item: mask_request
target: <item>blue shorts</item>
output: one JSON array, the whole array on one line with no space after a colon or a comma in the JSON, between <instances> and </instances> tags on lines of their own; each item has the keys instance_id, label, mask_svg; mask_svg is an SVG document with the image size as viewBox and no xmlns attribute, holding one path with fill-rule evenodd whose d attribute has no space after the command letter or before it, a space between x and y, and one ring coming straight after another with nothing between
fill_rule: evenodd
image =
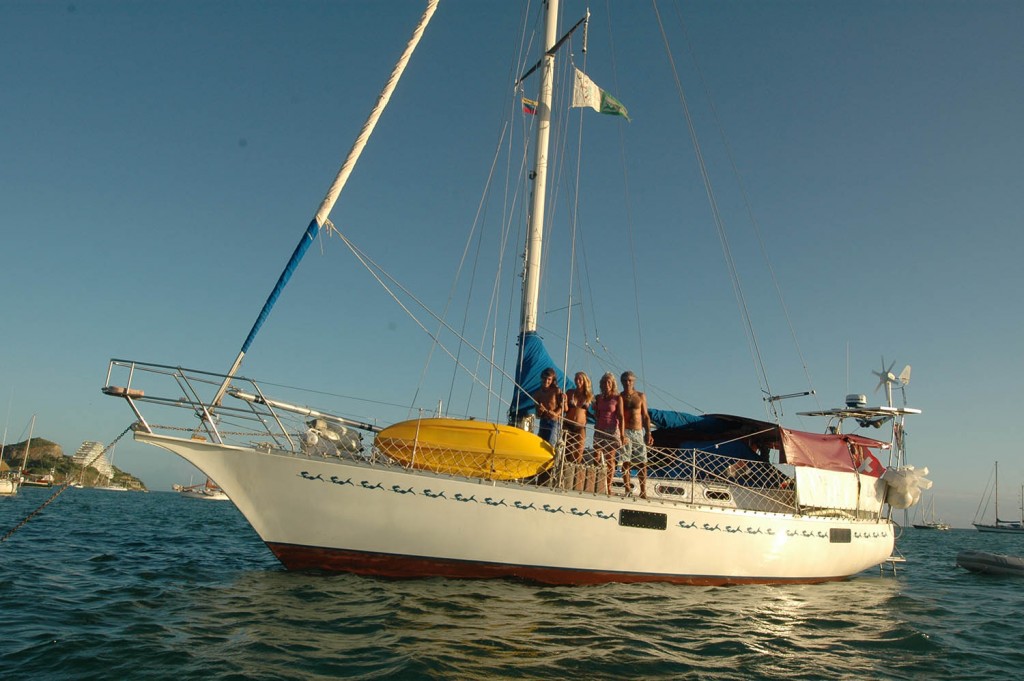
<instances>
[{"instance_id":1,"label":"blue shorts","mask_svg":"<svg viewBox=\"0 0 1024 681\"><path fill-rule=\"evenodd\" d=\"M550 443L554 447L557 442L557 421L552 419L539 419L538 436Z\"/></svg>"},{"instance_id":2,"label":"blue shorts","mask_svg":"<svg viewBox=\"0 0 1024 681\"><path fill-rule=\"evenodd\" d=\"M645 443L644 430L634 430L626 429L623 445L620 450L619 462L624 465L631 464L647 463L647 447Z\"/></svg>"}]
</instances>

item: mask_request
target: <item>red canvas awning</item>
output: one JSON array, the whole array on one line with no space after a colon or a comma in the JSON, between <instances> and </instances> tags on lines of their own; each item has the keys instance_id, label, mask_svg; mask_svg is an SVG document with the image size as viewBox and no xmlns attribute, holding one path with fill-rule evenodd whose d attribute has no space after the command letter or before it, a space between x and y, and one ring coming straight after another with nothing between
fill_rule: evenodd
<instances>
[{"instance_id":1,"label":"red canvas awning","mask_svg":"<svg viewBox=\"0 0 1024 681\"><path fill-rule=\"evenodd\" d=\"M880 465L867 449L888 449L888 443L850 434L815 434L785 429L781 429L785 462L797 466L808 466L825 470L866 473L877 476L881 474Z\"/></svg>"}]
</instances>

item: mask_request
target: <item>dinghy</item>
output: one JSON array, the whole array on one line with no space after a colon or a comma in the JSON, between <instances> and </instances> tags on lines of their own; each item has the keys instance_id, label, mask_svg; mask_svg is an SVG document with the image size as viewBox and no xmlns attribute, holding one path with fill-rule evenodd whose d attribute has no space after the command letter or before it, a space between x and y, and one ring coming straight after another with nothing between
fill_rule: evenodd
<instances>
[{"instance_id":1,"label":"dinghy","mask_svg":"<svg viewBox=\"0 0 1024 681\"><path fill-rule=\"evenodd\" d=\"M997 575L1024 576L1024 557L1019 557L989 552L973 550L967 550L959 552L956 559L956 565L972 572Z\"/></svg>"}]
</instances>

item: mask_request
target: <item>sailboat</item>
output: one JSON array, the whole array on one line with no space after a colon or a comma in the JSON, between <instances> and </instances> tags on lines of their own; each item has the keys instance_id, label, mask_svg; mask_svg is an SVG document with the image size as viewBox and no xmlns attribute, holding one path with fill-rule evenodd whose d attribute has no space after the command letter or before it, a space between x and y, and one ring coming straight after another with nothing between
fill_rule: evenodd
<instances>
[{"instance_id":1,"label":"sailboat","mask_svg":"<svg viewBox=\"0 0 1024 681\"><path fill-rule=\"evenodd\" d=\"M913 527L917 529L936 530L951 530L951 525L937 518L935 512L935 504L934 495L932 495L925 513L924 519L920 522L913 523Z\"/></svg>"},{"instance_id":2,"label":"sailboat","mask_svg":"<svg viewBox=\"0 0 1024 681\"><path fill-rule=\"evenodd\" d=\"M217 373L125 359L111 359L102 392L127 403L135 419L133 439L180 455L220 485L285 568L402 578L511 578L551 584L646 582L710 585L753 583L812 583L842 580L893 559L895 531L891 508L910 506L902 436L905 417L921 411L891 403L871 407L862 399L848 400L844 407L813 413L830 419L825 433L800 432L771 422L722 414L699 416L652 408L655 443L650 449L650 473L639 491L598 485L581 491L565 480L581 479L565 472L568 464L561 441L550 443L532 432L536 408L531 397L545 368L558 366L545 348L537 326L555 66L559 48L590 14L559 39L557 0L546 2L538 73L534 145L519 327L507 421L491 417L455 418L438 411L387 424L330 412L313 402L270 396L260 383L237 373L258 331L308 246L330 225L328 214L437 5L432 0L328 193L302 237L228 372ZM892 426L888 442L852 434L843 424L865 422ZM159 427L148 413L162 409ZM604 469L590 479L605 480Z\"/></svg>"},{"instance_id":3,"label":"sailboat","mask_svg":"<svg viewBox=\"0 0 1024 681\"><path fill-rule=\"evenodd\" d=\"M96 490L116 492L126 492L130 490L123 484L115 484L113 478L114 474L113 461L113 447L111 447L109 459L110 469L109 475L106 476L106 483L93 485L92 489Z\"/></svg>"},{"instance_id":4,"label":"sailboat","mask_svg":"<svg viewBox=\"0 0 1024 681\"><path fill-rule=\"evenodd\" d=\"M226 501L230 500L226 493L213 481L207 478L204 483L184 485L176 484L172 486L173 491L178 492L180 496L187 498L220 501Z\"/></svg>"},{"instance_id":5,"label":"sailboat","mask_svg":"<svg viewBox=\"0 0 1024 681\"><path fill-rule=\"evenodd\" d=\"M24 480L25 471L31 446L31 442L34 431L34 427L36 416L32 415L30 423L28 439L26 440L20 469L16 471L10 468L8 463L8 470L0 472L0 496L12 496L17 494L19 488ZM3 451L6 447L6 429L5 429L3 447L0 447L0 461L2 461L2 455Z\"/></svg>"},{"instance_id":6,"label":"sailboat","mask_svg":"<svg viewBox=\"0 0 1024 681\"><path fill-rule=\"evenodd\" d=\"M987 512L988 492L984 495L973 523L974 527L980 532L1003 533L1015 533L1024 534L1024 486L1022 486L1021 515L1021 520L1001 520L999 513L999 495L998 460L994 469L994 483L991 494L994 499L995 523L988 523L978 522L978 518L983 512Z\"/></svg>"},{"instance_id":7,"label":"sailboat","mask_svg":"<svg viewBox=\"0 0 1024 681\"><path fill-rule=\"evenodd\" d=\"M19 477L15 472L9 468L6 470L0 470L0 496L12 496L17 493L19 485ZM3 461L3 454L7 444L4 441L4 445L0 447L0 465Z\"/></svg>"},{"instance_id":8,"label":"sailboat","mask_svg":"<svg viewBox=\"0 0 1024 681\"><path fill-rule=\"evenodd\" d=\"M10 468L3 470L3 456L6 449L6 441L7 431L5 427L2 443L0 446L0 496L12 496L17 493L18 485L18 481L14 473Z\"/></svg>"}]
</instances>

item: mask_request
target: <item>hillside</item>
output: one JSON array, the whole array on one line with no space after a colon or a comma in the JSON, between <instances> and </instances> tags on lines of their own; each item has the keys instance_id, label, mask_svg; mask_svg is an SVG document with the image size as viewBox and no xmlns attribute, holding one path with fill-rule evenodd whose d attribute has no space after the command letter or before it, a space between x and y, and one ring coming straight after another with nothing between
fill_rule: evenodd
<instances>
[{"instance_id":1,"label":"hillside","mask_svg":"<svg viewBox=\"0 0 1024 681\"><path fill-rule=\"evenodd\" d=\"M90 467L83 477L80 465L75 464L71 456L65 455L61 446L44 438L32 437L28 457L25 467L25 474L31 476L41 476L52 472L57 484L62 484L67 480L80 480L84 486L89 487L99 484L107 484L106 478ZM0 460L0 470L16 469L20 467L28 441L4 446ZM111 484L124 486L129 489L146 491L145 483L130 474L115 467Z\"/></svg>"}]
</instances>

